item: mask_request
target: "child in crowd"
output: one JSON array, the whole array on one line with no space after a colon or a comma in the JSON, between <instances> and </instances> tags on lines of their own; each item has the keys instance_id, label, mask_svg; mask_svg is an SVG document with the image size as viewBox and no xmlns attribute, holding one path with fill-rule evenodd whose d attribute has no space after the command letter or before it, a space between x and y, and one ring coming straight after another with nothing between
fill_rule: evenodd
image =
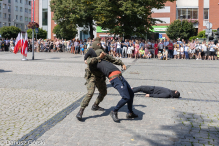
<instances>
[{"instance_id":1,"label":"child in crowd","mask_svg":"<svg viewBox=\"0 0 219 146\"><path fill-rule=\"evenodd\" d=\"M177 44L174 44L174 51L173 56L174 54L174 59L176 59L177 55Z\"/></svg>"},{"instance_id":2,"label":"child in crowd","mask_svg":"<svg viewBox=\"0 0 219 146\"><path fill-rule=\"evenodd\" d=\"M180 48L178 44L177 45L177 59L180 59Z\"/></svg>"},{"instance_id":3,"label":"child in crowd","mask_svg":"<svg viewBox=\"0 0 219 146\"><path fill-rule=\"evenodd\" d=\"M145 58L145 50L144 52L143 47L141 47L141 49L139 51L140 58Z\"/></svg>"},{"instance_id":4,"label":"child in crowd","mask_svg":"<svg viewBox=\"0 0 219 146\"><path fill-rule=\"evenodd\" d=\"M168 51L165 49L163 49L163 60L167 60L168 58Z\"/></svg>"},{"instance_id":5,"label":"child in crowd","mask_svg":"<svg viewBox=\"0 0 219 146\"><path fill-rule=\"evenodd\" d=\"M219 48L217 48L217 61L219 58ZM218 45L218 47L219 47L219 46Z\"/></svg>"},{"instance_id":6,"label":"child in crowd","mask_svg":"<svg viewBox=\"0 0 219 146\"><path fill-rule=\"evenodd\" d=\"M184 49L182 45L180 48L181 59L184 59Z\"/></svg>"},{"instance_id":7,"label":"child in crowd","mask_svg":"<svg viewBox=\"0 0 219 146\"><path fill-rule=\"evenodd\" d=\"M83 55L84 55L84 45L82 44L80 44L80 51L81 49L80 54Z\"/></svg>"},{"instance_id":8,"label":"child in crowd","mask_svg":"<svg viewBox=\"0 0 219 146\"><path fill-rule=\"evenodd\" d=\"M151 59L151 55L152 57L150 50L147 55L147 58L150 59Z\"/></svg>"},{"instance_id":9,"label":"child in crowd","mask_svg":"<svg viewBox=\"0 0 219 146\"><path fill-rule=\"evenodd\" d=\"M163 59L163 55L162 57L161 51L159 51L157 56L159 60L162 60Z\"/></svg>"},{"instance_id":10,"label":"child in crowd","mask_svg":"<svg viewBox=\"0 0 219 146\"><path fill-rule=\"evenodd\" d=\"M184 53L185 51L185 59L189 59L188 53L189 49L189 48L187 43L185 46Z\"/></svg>"}]
</instances>

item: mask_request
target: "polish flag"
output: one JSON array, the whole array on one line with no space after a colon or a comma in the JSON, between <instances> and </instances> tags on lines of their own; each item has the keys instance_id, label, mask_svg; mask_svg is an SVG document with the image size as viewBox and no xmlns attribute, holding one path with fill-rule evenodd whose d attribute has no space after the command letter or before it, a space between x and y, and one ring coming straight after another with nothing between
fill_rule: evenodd
<instances>
[{"instance_id":1,"label":"polish flag","mask_svg":"<svg viewBox=\"0 0 219 146\"><path fill-rule=\"evenodd\" d=\"M28 43L28 39L27 34L26 32L25 37L24 43L22 40L23 43L21 51L21 54L26 57L27 57L27 53Z\"/></svg>"},{"instance_id":2,"label":"polish flag","mask_svg":"<svg viewBox=\"0 0 219 146\"><path fill-rule=\"evenodd\" d=\"M21 46L21 37L20 39L21 35L20 33L19 33L16 39L14 50L13 52L16 54L19 50L19 49Z\"/></svg>"}]
</instances>

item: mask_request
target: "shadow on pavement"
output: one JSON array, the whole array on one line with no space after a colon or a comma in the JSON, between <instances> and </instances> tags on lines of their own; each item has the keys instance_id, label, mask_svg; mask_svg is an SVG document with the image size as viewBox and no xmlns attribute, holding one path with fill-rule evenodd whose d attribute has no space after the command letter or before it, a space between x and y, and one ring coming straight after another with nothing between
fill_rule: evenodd
<instances>
[{"instance_id":1,"label":"shadow on pavement","mask_svg":"<svg viewBox=\"0 0 219 146\"><path fill-rule=\"evenodd\" d=\"M135 139L137 143L138 142L140 141L144 143L144 142L153 146L164 146L177 145L194 146L199 145L203 146L208 145L216 146L219 145L219 124L218 126L219 118L219 114L214 115L202 114L204 113L198 114L188 113L182 112L178 112L178 115L173 119L175 119L174 124L170 125L164 125L160 127L157 129L151 130L147 132L149 136L146 136L142 134L140 134L135 131L131 129L124 129L133 135L133 139Z\"/></svg>"},{"instance_id":2,"label":"shadow on pavement","mask_svg":"<svg viewBox=\"0 0 219 146\"><path fill-rule=\"evenodd\" d=\"M12 72L13 71L9 71L1 69L0 68L0 73L8 72Z\"/></svg>"},{"instance_id":3,"label":"shadow on pavement","mask_svg":"<svg viewBox=\"0 0 219 146\"><path fill-rule=\"evenodd\" d=\"M142 105L133 105L133 112L138 115L138 118L132 119L125 119L120 117L119 114L119 113L123 112L127 112L127 105L125 105L125 106L121 108L118 112L118 119L119 117L120 121L125 120L141 120L143 119L143 115L145 114L144 112L140 111L135 108L137 106L146 107L148 106ZM83 117L82 122L84 122L88 119L101 117L106 116L111 116L109 115L112 110L115 108L113 107L112 107L108 109L105 109L105 112L101 113L103 114L86 117ZM86 110L85 111L86 113Z\"/></svg>"}]
</instances>

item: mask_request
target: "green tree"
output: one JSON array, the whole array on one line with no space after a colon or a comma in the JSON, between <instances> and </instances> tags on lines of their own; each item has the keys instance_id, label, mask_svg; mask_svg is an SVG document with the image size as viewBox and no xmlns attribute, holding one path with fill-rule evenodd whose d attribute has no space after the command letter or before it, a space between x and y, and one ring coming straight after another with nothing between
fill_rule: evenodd
<instances>
[{"instance_id":1,"label":"green tree","mask_svg":"<svg viewBox=\"0 0 219 146\"><path fill-rule=\"evenodd\" d=\"M53 33L56 34L56 37L62 39L62 38L65 39L69 40L74 38L77 33L77 29L75 28L70 29L66 29L65 27L60 25L56 25L53 30Z\"/></svg>"},{"instance_id":2,"label":"green tree","mask_svg":"<svg viewBox=\"0 0 219 146\"><path fill-rule=\"evenodd\" d=\"M193 26L193 23L191 22L186 21L188 20L184 20L183 19L182 24L181 26L181 21L179 20L175 20L174 22L169 25L166 32L167 36L171 39L175 39L179 38L187 40L192 36L194 36L195 32L195 30Z\"/></svg>"},{"instance_id":3,"label":"green tree","mask_svg":"<svg viewBox=\"0 0 219 146\"><path fill-rule=\"evenodd\" d=\"M151 16L152 12L152 8L156 8L159 9L163 7L165 2L169 1L173 2L175 0L125 0L127 1L121 0L109 0L111 1L103 0L97 0L97 6L95 18L97 25L101 25L100 26L105 29L108 29L111 34L117 34L121 36L129 37L135 35L140 37L144 37L147 33L157 21L161 21L160 20L152 18Z\"/></svg>"},{"instance_id":4,"label":"green tree","mask_svg":"<svg viewBox=\"0 0 219 146\"><path fill-rule=\"evenodd\" d=\"M89 29L91 38L93 38L93 27L94 23L100 26L104 29L108 29L109 33L124 36L131 36L136 35L142 37L144 37L149 29L155 24L158 19L151 18L152 8L156 8L159 9L163 7L165 2L170 1L172 2L176 0L126 0L128 1L120 0L64 0L66 1L60 0L51 0L50 5L51 9L54 13L54 18L53 18L56 22L62 26L67 26L71 25L70 29L71 28L76 28L77 26L84 27L84 29Z\"/></svg>"},{"instance_id":5,"label":"green tree","mask_svg":"<svg viewBox=\"0 0 219 146\"><path fill-rule=\"evenodd\" d=\"M0 29L0 34L1 34L3 38L9 38L7 39L14 38L15 38L19 35L17 34L21 32L21 29L17 27L13 26L5 26L1 28Z\"/></svg>"},{"instance_id":6,"label":"green tree","mask_svg":"<svg viewBox=\"0 0 219 146\"><path fill-rule=\"evenodd\" d=\"M96 0L51 0L50 4L51 10L54 14L53 20L63 28L67 30L72 31L76 30L77 26L82 27L84 27L84 29L90 30L90 35L92 39L93 37L93 33L94 27L93 29L94 21L94 17L95 13L94 11L97 6L95 5ZM74 37L74 34L71 36Z\"/></svg>"},{"instance_id":7,"label":"green tree","mask_svg":"<svg viewBox=\"0 0 219 146\"><path fill-rule=\"evenodd\" d=\"M42 29L43 28L38 28L37 38L39 38L46 39L47 37L47 31ZM32 29L29 29L27 30L28 38L32 39ZM34 30L34 39L36 37L35 28Z\"/></svg>"}]
</instances>

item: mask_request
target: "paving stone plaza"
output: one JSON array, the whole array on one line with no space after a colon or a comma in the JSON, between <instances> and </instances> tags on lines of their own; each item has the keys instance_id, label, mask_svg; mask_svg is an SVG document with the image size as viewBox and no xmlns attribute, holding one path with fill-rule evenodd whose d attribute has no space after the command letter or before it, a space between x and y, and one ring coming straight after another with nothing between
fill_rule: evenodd
<instances>
[{"instance_id":1,"label":"paving stone plaza","mask_svg":"<svg viewBox=\"0 0 219 146\"><path fill-rule=\"evenodd\" d=\"M22 55L3 52L0 52L0 139L0 145L33 145L60 146L145 146L169 146L173 145L180 146L196 146L219 145L219 97L219 61L185 60L169 60L165 61L153 59L149 60L145 59L133 60L135 59L121 59L129 68L122 74L132 87L143 85L160 86L178 90L181 94L181 98L177 99L158 99L145 97L145 94L139 93L135 94L133 111L140 116L137 119L127 120L126 115L127 107L125 106L119 111L118 116L122 121L116 124L109 115L110 112L121 98L118 92L107 81L108 93L100 106L105 108L106 112L92 111L91 107L98 95L97 89L89 105L85 110L82 122L78 121L75 117L80 107L80 102L86 93L86 89L84 75L84 70L86 66L83 61L83 56L66 53L35 53L35 61L31 60L32 53L28 53L28 61L21 61ZM30 143L21 144L30 140Z\"/></svg>"}]
</instances>

